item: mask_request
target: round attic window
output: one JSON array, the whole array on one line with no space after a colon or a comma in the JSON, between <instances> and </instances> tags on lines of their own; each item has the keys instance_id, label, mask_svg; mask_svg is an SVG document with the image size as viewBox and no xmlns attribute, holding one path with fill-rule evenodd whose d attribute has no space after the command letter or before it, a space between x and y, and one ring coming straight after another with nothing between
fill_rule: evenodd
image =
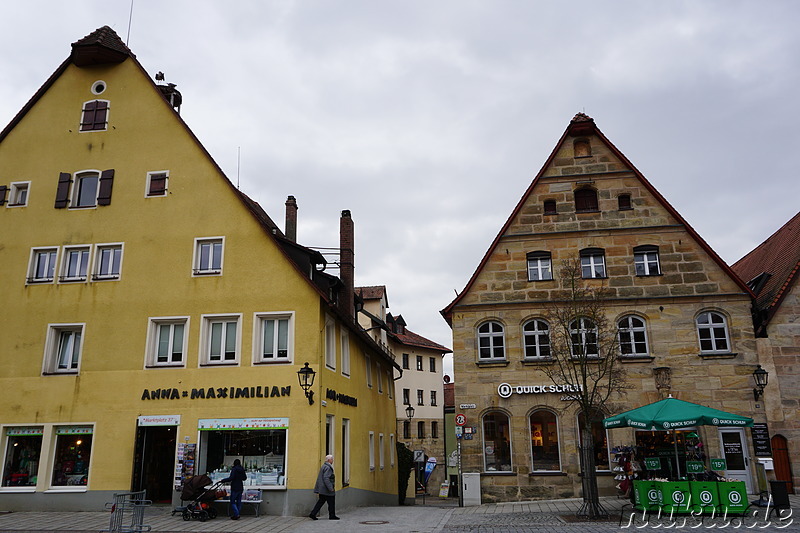
<instances>
[{"instance_id":1,"label":"round attic window","mask_svg":"<svg viewBox=\"0 0 800 533\"><path fill-rule=\"evenodd\" d=\"M92 86L91 91L96 95L102 94L106 89L107 85L104 81L100 80L94 82Z\"/></svg>"}]
</instances>

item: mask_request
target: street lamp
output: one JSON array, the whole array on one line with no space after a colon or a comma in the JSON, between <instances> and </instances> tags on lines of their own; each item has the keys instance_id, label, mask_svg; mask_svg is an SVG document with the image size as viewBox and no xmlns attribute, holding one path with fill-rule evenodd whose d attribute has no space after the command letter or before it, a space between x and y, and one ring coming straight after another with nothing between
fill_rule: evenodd
<instances>
[{"instance_id":1,"label":"street lamp","mask_svg":"<svg viewBox=\"0 0 800 533\"><path fill-rule=\"evenodd\" d=\"M405 410L407 418L409 419L409 423L413 418L415 413L415 409L409 404L408 404Z\"/></svg>"},{"instance_id":2,"label":"street lamp","mask_svg":"<svg viewBox=\"0 0 800 533\"><path fill-rule=\"evenodd\" d=\"M309 363L306 361L304 367L297 371L300 386L304 392L305 395L308 399L310 405L314 404L313 397L314 391L310 390L313 385L316 373L313 369L309 367Z\"/></svg>"},{"instance_id":3,"label":"street lamp","mask_svg":"<svg viewBox=\"0 0 800 533\"><path fill-rule=\"evenodd\" d=\"M757 369L753 372L753 376L756 386L753 390L754 395L754 399L757 401L761 395L762 397L765 386L768 384L768 372L761 367L761 365L757 365Z\"/></svg>"}]
</instances>

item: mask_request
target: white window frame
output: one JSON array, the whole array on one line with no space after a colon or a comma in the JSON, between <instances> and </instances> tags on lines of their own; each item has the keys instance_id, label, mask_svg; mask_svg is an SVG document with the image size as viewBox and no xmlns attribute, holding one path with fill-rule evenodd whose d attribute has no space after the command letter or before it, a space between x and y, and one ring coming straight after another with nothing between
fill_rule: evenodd
<instances>
[{"instance_id":1,"label":"white window frame","mask_svg":"<svg viewBox=\"0 0 800 533\"><path fill-rule=\"evenodd\" d=\"M199 367L212 366L239 365L241 357L242 314L210 314L208 315L201 315L201 337L199 359ZM223 327L223 335L220 341L220 361L211 360L211 353L212 327L214 323L221 323L225 324L232 323L236 324L235 354L233 359L224 360L224 353L221 352L227 338L227 327Z\"/></svg>"},{"instance_id":2,"label":"white window frame","mask_svg":"<svg viewBox=\"0 0 800 533\"><path fill-rule=\"evenodd\" d=\"M550 330L548 322L542 319L534 318L524 322L522 326L523 355L525 361L540 361L552 359L552 355L549 334ZM528 356L528 349L529 345L535 349L536 356ZM542 339L546 340L546 344L549 354L545 355L542 354L542 349L545 345ZM529 324L534 324L534 330L529 330L526 329ZM547 329L541 329L543 324ZM533 341L529 343L529 338Z\"/></svg>"},{"instance_id":3,"label":"white window frame","mask_svg":"<svg viewBox=\"0 0 800 533\"><path fill-rule=\"evenodd\" d=\"M146 184L145 191L145 198L163 198L169 195L169 190L168 188L169 184L169 170L162 170L160 171L153 171L147 172ZM164 194L150 194L151 177L155 176L159 176L160 175L165 175Z\"/></svg>"},{"instance_id":4,"label":"white window frame","mask_svg":"<svg viewBox=\"0 0 800 533\"><path fill-rule=\"evenodd\" d=\"M344 464L342 470L343 484L349 484L350 480L351 464L351 456L350 458L351 444L350 419L344 418L342 420L342 430L343 446L342 455Z\"/></svg>"},{"instance_id":5,"label":"white window frame","mask_svg":"<svg viewBox=\"0 0 800 533\"><path fill-rule=\"evenodd\" d=\"M552 261L550 253L544 252L532 252L527 255L527 265L528 281L548 281L553 279L552 266Z\"/></svg>"},{"instance_id":6,"label":"white window frame","mask_svg":"<svg viewBox=\"0 0 800 533\"><path fill-rule=\"evenodd\" d=\"M6 205L7 208L24 207L28 205L28 200L30 196L31 181L21 181L19 182L11 182L9 185L9 196ZM19 202L19 195L24 192L24 201Z\"/></svg>"},{"instance_id":7,"label":"white window frame","mask_svg":"<svg viewBox=\"0 0 800 533\"><path fill-rule=\"evenodd\" d=\"M214 276L221 276L223 272L225 251L225 236L212 237L194 238L194 244L192 277ZM203 256L201 249L206 245L211 245L211 265L206 265L202 264ZM214 263L213 259L214 251L214 246L220 244L219 268L214 268Z\"/></svg>"},{"instance_id":8,"label":"white window frame","mask_svg":"<svg viewBox=\"0 0 800 533\"><path fill-rule=\"evenodd\" d=\"M369 454L368 452L369 460L369 470L374 472L375 468L375 435L373 431L369 431L368 438Z\"/></svg>"},{"instance_id":9,"label":"white window frame","mask_svg":"<svg viewBox=\"0 0 800 533\"><path fill-rule=\"evenodd\" d=\"M41 460L42 463L48 463L45 467L47 470L44 474L46 478L47 493L88 492L92 481L92 462L95 456L96 432L96 428L94 423L56 423L58 424L46 425L45 434L46 438L49 432L48 461ZM56 455L59 439L66 435L58 433L65 428L91 428L87 434L92 436L92 443L89 452L89 463L86 469L87 473L87 485L57 485L53 483L54 469L57 464ZM42 472L40 463L40 474Z\"/></svg>"},{"instance_id":10,"label":"white window frame","mask_svg":"<svg viewBox=\"0 0 800 533\"><path fill-rule=\"evenodd\" d=\"M63 247L59 279L59 283L64 283L87 282L92 268L91 262L92 250L92 245L70 245ZM80 258L85 258L85 264L79 265L77 273L70 270L72 265L70 263L72 256L76 253L80 254ZM83 263L83 259L81 259L81 264Z\"/></svg>"},{"instance_id":11,"label":"white window frame","mask_svg":"<svg viewBox=\"0 0 800 533\"><path fill-rule=\"evenodd\" d=\"M104 243L95 245L94 259L92 269L92 281L117 281L121 278L122 264L124 256L124 243ZM114 262L113 254L117 250L119 250L119 259L117 267L118 273L114 274L104 273L100 269L104 266L102 256L107 251L112 251L112 267Z\"/></svg>"},{"instance_id":12,"label":"white window frame","mask_svg":"<svg viewBox=\"0 0 800 533\"><path fill-rule=\"evenodd\" d=\"M607 273L605 259L605 254L604 250L597 249L593 249L589 252L580 252L581 270L581 274L583 279L602 279L607 278Z\"/></svg>"},{"instance_id":13,"label":"white window frame","mask_svg":"<svg viewBox=\"0 0 800 533\"><path fill-rule=\"evenodd\" d=\"M619 349L620 357L649 357L649 344L647 334L647 322L643 317L633 314L629 314L622 317L617 321ZM645 347L644 352L636 352L636 345L639 342L634 338L637 333L643 334ZM641 322L641 326L633 325L631 321L634 319ZM631 351L627 354L623 349L623 345L627 345ZM622 334L627 334L629 339L623 343Z\"/></svg>"},{"instance_id":14,"label":"white window frame","mask_svg":"<svg viewBox=\"0 0 800 533\"><path fill-rule=\"evenodd\" d=\"M437 406L437 391L435 390L431 390L430 393L430 406Z\"/></svg>"},{"instance_id":15,"label":"white window frame","mask_svg":"<svg viewBox=\"0 0 800 533\"><path fill-rule=\"evenodd\" d=\"M254 313L253 343L253 364L281 364L292 363L294 360L294 339L295 316L294 311L285 311L283 312L258 312ZM264 357L265 339L265 333L268 321L273 321L273 358L268 358ZM280 321L286 321L287 325L286 338L286 356L280 356L278 352L278 348L280 340L278 334Z\"/></svg>"},{"instance_id":16,"label":"white window frame","mask_svg":"<svg viewBox=\"0 0 800 533\"><path fill-rule=\"evenodd\" d=\"M28 271L28 275L26 279L26 284L37 284L54 283L56 276L58 261L59 247L36 247L31 249ZM49 275L45 277L36 277L39 256L43 254L48 254L47 264L47 268Z\"/></svg>"},{"instance_id":17,"label":"white window frame","mask_svg":"<svg viewBox=\"0 0 800 533\"><path fill-rule=\"evenodd\" d=\"M423 356L421 355L416 355L416 370L419 371L423 371Z\"/></svg>"},{"instance_id":18,"label":"white window frame","mask_svg":"<svg viewBox=\"0 0 800 533\"><path fill-rule=\"evenodd\" d=\"M81 118L79 123L78 128L79 133L87 133L103 131L107 131L110 118L110 100L100 99L94 99L83 102L81 110ZM104 128L100 129L83 129L81 125L85 123L84 116L85 111L86 113L86 105L93 102L104 102L107 104L106 109L105 124Z\"/></svg>"},{"instance_id":19,"label":"white window frame","mask_svg":"<svg viewBox=\"0 0 800 533\"><path fill-rule=\"evenodd\" d=\"M635 275L640 277L647 276L656 276L661 274L659 251L657 247L647 247L641 250L634 249L634 269Z\"/></svg>"},{"instance_id":20,"label":"white window frame","mask_svg":"<svg viewBox=\"0 0 800 533\"><path fill-rule=\"evenodd\" d=\"M389 436L389 451L390 463L390 467L394 467L395 463L395 451L396 445L395 434L391 433Z\"/></svg>"},{"instance_id":21,"label":"white window frame","mask_svg":"<svg viewBox=\"0 0 800 533\"><path fill-rule=\"evenodd\" d=\"M342 375L349 377L350 375L350 348L349 335L348 331L344 328L342 328L340 337L341 345L341 371Z\"/></svg>"},{"instance_id":22,"label":"white window frame","mask_svg":"<svg viewBox=\"0 0 800 533\"><path fill-rule=\"evenodd\" d=\"M326 417L326 440L328 447L325 454L335 456L335 451L336 447L335 445L337 429L336 420L335 415L327 414Z\"/></svg>"},{"instance_id":23,"label":"white window frame","mask_svg":"<svg viewBox=\"0 0 800 533\"><path fill-rule=\"evenodd\" d=\"M75 172L72 177L73 182L71 186L69 204L69 208L81 209L96 208L98 204L98 198L100 190L100 181L102 174L101 170L91 169ZM93 177L96 179L96 183L93 200L93 203L89 204L80 204L82 180L88 177Z\"/></svg>"},{"instance_id":24,"label":"white window frame","mask_svg":"<svg viewBox=\"0 0 800 533\"><path fill-rule=\"evenodd\" d=\"M421 389L417 389L417 405L420 406L424 406L424 390Z\"/></svg>"},{"instance_id":25,"label":"white window frame","mask_svg":"<svg viewBox=\"0 0 800 533\"><path fill-rule=\"evenodd\" d=\"M730 335L728 327L728 321L726 315L716 310L704 310L695 317L695 325L698 338L699 349L702 354L707 354L732 353L732 347ZM717 346L718 342L714 334L714 330L722 328L724 333L724 340L727 346L721 350ZM710 340L713 348L709 350L703 350L703 340L701 330L710 330ZM721 327L719 324L712 321L712 315L720 317L722 321ZM708 315L708 324L700 324L700 320L704 315Z\"/></svg>"},{"instance_id":26,"label":"white window frame","mask_svg":"<svg viewBox=\"0 0 800 533\"><path fill-rule=\"evenodd\" d=\"M402 395L403 405L410 405L410 389L406 388L402 388Z\"/></svg>"},{"instance_id":27,"label":"white window frame","mask_svg":"<svg viewBox=\"0 0 800 533\"><path fill-rule=\"evenodd\" d=\"M599 357L598 330L596 323L587 317L580 317L572 320L569 324L571 356L577 358L583 356L589 359ZM594 353L579 354L575 352L575 348L576 344L585 347L593 343L598 351ZM587 335L594 333L594 343L587 342ZM594 326L587 329L586 324L588 320ZM575 342L575 336L578 336L578 343Z\"/></svg>"},{"instance_id":28,"label":"white window frame","mask_svg":"<svg viewBox=\"0 0 800 533\"><path fill-rule=\"evenodd\" d=\"M379 469L383 471L385 464L384 438L384 433L379 433L378 441L379 451Z\"/></svg>"},{"instance_id":29,"label":"white window frame","mask_svg":"<svg viewBox=\"0 0 800 533\"><path fill-rule=\"evenodd\" d=\"M56 324L48 324L44 353L42 375L72 374L79 374L82 363L86 328L86 323L58 323ZM72 333L72 357L70 357L69 368L59 368L60 353L62 352L62 333ZM79 333L80 337L77 348L77 361L74 368L71 369L75 351L74 338L74 333Z\"/></svg>"},{"instance_id":30,"label":"white window frame","mask_svg":"<svg viewBox=\"0 0 800 533\"><path fill-rule=\"evenodd\" d=\"M478 357L478 361L506 361L505 327L499 320L489 320L480 324L476 329L478 340L477 352ZM489 357L483 357L481 353L481 339L488 339L489 345ZM502 348L502 357L495 356L496 348ZM494 325L500 326L500 332L494 331ZM489 331L483 332L480 330L485 327L489 327ZM500 344L499 346L496 344L499 338Z\"/></svg>"},{"instance_id":31,"label":"white window frame","mask_svg":"<svg viewBox=\"0 0 800 533\"><path fill-rule=\"evenodd\" d=\"M148 328L145 363L145 367L178 367L182 368L186 366L190 321L190 317L186 316L176 316L172 317L150 317L148 320ZM158 361L158 351L160 343L160 338L161 326L170 325L168 359L165 363ZM183 332L181 344L181 361L171 361L174 348L174 334L176 325L183 325Z\"/></svg>"},{"instance_id":32,"label":"white window frame","mask_svg":"<svg viewBox=\"0 0 800 533\"><path fill-rule=\"evenodd\" d=\"M336 323L330 316L326 316L324 335L325 365L328 369L336 371Z\"/></svg>"},{"instance_id":33,"label":"white window frame","mask_svg":"<svg viewBox=\"0 0 800 533\"><path fill-rule=\"evenodd\" d=\"M379 394L383 394L383 373L381 369L380 368L380 364L376 362L375 369L376 379L377 377L378 392Z\"/></svg>"}]
</instances>

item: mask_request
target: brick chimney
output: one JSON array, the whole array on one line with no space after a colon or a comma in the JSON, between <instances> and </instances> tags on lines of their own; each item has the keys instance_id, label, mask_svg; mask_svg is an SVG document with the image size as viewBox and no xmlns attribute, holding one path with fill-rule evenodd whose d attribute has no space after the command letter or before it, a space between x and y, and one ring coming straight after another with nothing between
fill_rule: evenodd
<instances>
[{"instance_id":1,"label":"brick chimney","mask_svg":"<svg viewBox=\"0 0 800 533\"><path fill-rule=\"evenodd\" d=\"M285 203L286 208L285 223L285 236L293 242L296 242L297 224L297 213L298 207L294 196L289 195Z\"/></svg>"},{"instance_id":2,"label":"brick chimney","mask_svg":"<svg viewBox=\"0 0 800 533\"><path fill-rule=\"evenodd\" d=\"M342 311L354 320L355 314L354 289L354 228L349 209L341 211L340 226L340 277L343 284L343 293L339 299L339 304Z\"/></svg>"}]
</instances>

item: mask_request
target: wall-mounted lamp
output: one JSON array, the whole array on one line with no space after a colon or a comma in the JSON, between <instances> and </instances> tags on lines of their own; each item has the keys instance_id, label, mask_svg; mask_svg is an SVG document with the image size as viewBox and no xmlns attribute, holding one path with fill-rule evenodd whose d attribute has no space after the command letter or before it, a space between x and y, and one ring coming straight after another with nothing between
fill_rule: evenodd
<instances>
[{"instance_id":1,"label":"wall-mounted lamp","mask_svg":"<svg viewBox=\"0 0 800 533\"><path fill-rule=\"evenodd\" d=\"M654 378L656 385L657 390L661 393L662 392L668 392L671 388L671 367L657 367L653 369Z\"/></svg>"},{"instance_id":2,"label":"wall-mounted lamp","mask_svg":"<svg viewBox=\"0 0 800 533\"><path fill-rule=\"evenodd\" d=\"M761 367L761 365L757 365L757 369L753 372L753 376L756 386L753 390L754 398L757 401L763 394L764 389L768 383L768 372Z\"/></svg>"},{"instance_id":3,"label":"wall-mounted lamp","mask_svg":"<svg viewBox=\"0 0 800 533\"><path fill-rule=\"evenodd\" d=\"M316 373L313 369L309 367L309 363L306 361L304 367L297 371L300 386L303 390L305 395L308 399L310 405L314 404L313 397L314 391L310 390L313 385Z\"/></svg>"},{"instance_id":4,"label":"wall-mounted lamp","mask_svg":"<svg viewBox=\"0 0 800 533\"><path fill-rule=\"evenodd\" d=\"M406 407L405 411L408 418L410 422L414 416L415 412L415 410L410 404Z\"/></svg>"}]
</instances>

